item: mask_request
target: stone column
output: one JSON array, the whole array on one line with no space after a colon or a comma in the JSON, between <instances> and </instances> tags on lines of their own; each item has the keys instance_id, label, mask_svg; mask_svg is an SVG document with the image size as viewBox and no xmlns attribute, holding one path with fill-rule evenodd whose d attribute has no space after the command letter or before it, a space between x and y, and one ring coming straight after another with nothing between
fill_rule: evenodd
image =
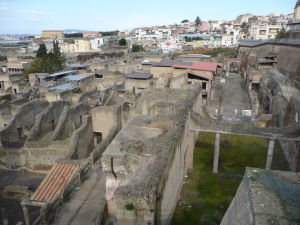
<instances>
[{"instance_id":1,"label":"stone column","mask_svg":"<svg viewBox=\"0 0 300 225\"><path fill-rule=\"evenodd\" d=\"M30 218L27 206L24 204L22 204L22 207L25 220L26 225L30 225Z\"/></svg>"},{"instance_id":2,"label":"stone column","mask_svg":"<svg viewBox=\"0 0 300 225\"><path fill-rule=\"evenodd\" d=\"M220 144L220 133L216 133L215 143L214 152L213 170L213 173L218 173L219 156Z\"/></svg>"},{"instance_id":3,"label":"stone column","mask_svg":"<svg viewBox=\"0 0 300 225\"><path fill-rule=\"evenodd\" d=\"M269 144L267 157L266 164L266 169L269 170L271 169L272 162L273 156L274 151L275 139L270 139Z\"/></svg>"}]
</instances>

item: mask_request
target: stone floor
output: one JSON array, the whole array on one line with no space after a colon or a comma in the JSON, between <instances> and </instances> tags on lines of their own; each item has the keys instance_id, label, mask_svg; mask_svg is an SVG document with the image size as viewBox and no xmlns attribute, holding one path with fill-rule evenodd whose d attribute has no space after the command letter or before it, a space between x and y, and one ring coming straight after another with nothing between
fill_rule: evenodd
<instances>
[{"instance_id":1,"label":"stone floor","mask_svg":"<svg viewBox=\"0 0 300 225\"><path fill-rule=\"evenodd\" d=\"M242 115L242 110L251 110L251 107L247 93L245 90L242 86L242 78L237 74L232 74L229 76L227 76L225 82L223 90L222 106L221 111L224 119L228 119L229 120L241 117Z\"/></svg>"}]
</instances>

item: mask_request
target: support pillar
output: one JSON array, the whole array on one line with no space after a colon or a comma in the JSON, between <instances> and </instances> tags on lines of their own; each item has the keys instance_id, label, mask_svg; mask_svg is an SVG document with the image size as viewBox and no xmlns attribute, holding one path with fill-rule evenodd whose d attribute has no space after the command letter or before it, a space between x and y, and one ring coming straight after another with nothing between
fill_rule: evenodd
<instances>
[{"instance_id":1,"label":"support pillar","mask_svg":"<svg viewBox=\"0 0 300 225\"><path fill-rule=\"evenodd\" d=\"M9 225L9 221L7 217L6 209L5 208L1 208L2 220L3 225Z\"/></svg>"},{"instance_id":2,"label":"support pillar","mask_svg":"<svg viewBox=\"0 0 300 225\"><path fill-rule=\"evenodd\" d=\"M215 143L214 152L213 170L213 173L218 173L219 156L220 144L220 133L216 133Z\"/></svg>"},{"instance_id":3,"label":"support pillar","mask_svg":"<svg viewBox=\"0 0 300 225\"><path fill-rule=\"evenodd\" d=\"M272 169L271 168L273 157L275 143L275 139L270 139L269 144L267 158L266 165L266 169L268 170Z\"/></svg>"},{"instance_id":4,"label":"support pillar","mask_svg":"<svg viewBox=\"0 0 300 225\"><path fill-rule=\"evenodd\" d=\"M27 206L24 204L22 204L23 213L24 215L25 223L26 225L30 225L30 218Z\"/></svg>"}]
</instances>

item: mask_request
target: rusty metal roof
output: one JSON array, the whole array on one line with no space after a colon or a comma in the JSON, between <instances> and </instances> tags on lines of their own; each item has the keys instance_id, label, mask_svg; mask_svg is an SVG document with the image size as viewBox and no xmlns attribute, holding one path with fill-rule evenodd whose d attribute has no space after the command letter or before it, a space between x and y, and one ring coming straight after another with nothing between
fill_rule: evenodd
<instances>
[{"instance_id":1,"label":"rusty metal roof","mask_svg":"<svg viewBox=\"0 0 300 225\"><path fill-rule=\"evenodd\" d=\"M31 201L35 201L50 202L55 199L62 189L65 188L68 183L69 183L76 172L77 169L81 167L81 165L79 164L61 163L55 163L49 172L30 199Z\"/></svg>"}]
</instances>

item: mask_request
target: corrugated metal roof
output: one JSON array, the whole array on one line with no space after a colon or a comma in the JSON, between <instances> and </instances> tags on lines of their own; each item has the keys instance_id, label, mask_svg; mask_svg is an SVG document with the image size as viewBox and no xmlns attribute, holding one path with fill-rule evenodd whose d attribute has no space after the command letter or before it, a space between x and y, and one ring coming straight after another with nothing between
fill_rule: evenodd
<instances>
[{"instance_id":1,"label":"corrugated metal roof","mask_svg":"<svg viewBox=\"0 0 300 225\"><path fill-rule=\"evenodd\" d=\"M81 165L79 164L59 163L55 163L49 172L30 199L32 201L50 202L54 200L63 188L67 187L66 186L70 181L74 175L77 169L81 167Z\"/></svg>"},{"instance_id":2,"label":"corrugated metal roof","mask_svg":"<svg viewBox=\"0 0 300 225\"><path fill-rule=\"evenodd\" d=\"M134 72L135 73L128 74L124 74L125 79L126 78L133 79L148 79L152 78L152 74L148 73Z\"/></svg>"},{"instance_id":3,"label":"corrugated metal roof","mask_svg":"<svg viewBox=\"0 0 300 225\"><path fill-rule=\"evenodd\" d=\"M47 77L54 77L59 76L71 74L76 72L72 70L70 71L64 71L51 74L47 75Z\"/></svg>"},{"instance_id":4,"label":"corrugated metal roof","mask_svg":"<svg viewBox=\"0 0 300 225\"><path fill-rule=\"evenodd\" d=\"M192 64L194 63L190 62L176 61L170 60L172 61L166 61L156 62L152 62L151 66L152 64L152 66L163 67L171 67L176 64L177 65L194 65Z\"/></svg>"},{"instance_id":5,"label":"corrugated metal roof","mask_svg":"<svg viewBox=\"0 0 300 225\"><path fill-rule=\"evenodd\" d=\"M187 55L182 55L176 56L179 58L210 58L212 57L208 55L198 54L185 54Z\"/></svg>"}]
</instances>

